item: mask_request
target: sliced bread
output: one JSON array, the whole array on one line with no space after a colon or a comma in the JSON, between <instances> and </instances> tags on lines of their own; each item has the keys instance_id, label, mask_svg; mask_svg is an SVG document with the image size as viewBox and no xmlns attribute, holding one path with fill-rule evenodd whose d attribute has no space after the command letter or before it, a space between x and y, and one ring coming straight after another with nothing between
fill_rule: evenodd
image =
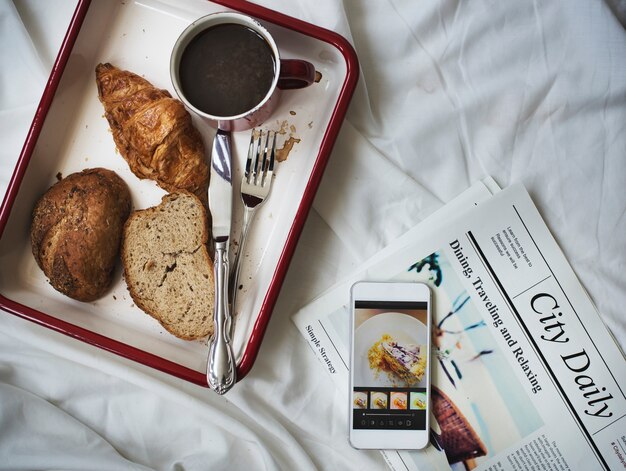
<instances>
[{"instance_id":1,"label":"sliced bread","mask_svg":"<svg viewBox=\"0 0 626 471\"><path fill-rule=\"evenodd\" d=\"M214 327L213 322L214 295L213 266L206 245L208 238L208 224L205 210L200 200L192 192L180 191L164 196L158 206L133 212L125 224L122 245L122 258L125 279L131 296L138 307L156 319L170 333L182 339L193 340L212 335Z\"/></svg>"}]
</instances>

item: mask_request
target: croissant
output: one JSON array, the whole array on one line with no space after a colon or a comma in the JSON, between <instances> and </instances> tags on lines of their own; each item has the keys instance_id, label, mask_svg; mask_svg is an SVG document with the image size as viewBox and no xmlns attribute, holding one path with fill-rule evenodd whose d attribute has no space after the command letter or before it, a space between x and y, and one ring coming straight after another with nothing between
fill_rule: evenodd
<instances>
[{"instance_id":1,"label":"croissant","mask_svg":"<svg viewBox=\"0 0 626 471\"><path fill-rule=\"evenodd\" d=\"M108 63L96 66L96 79L99 98L105 109L105 116L110 126L117 149L128 163L131 170L137 177L151 179L168 192L184 189L195 194L206 204L208 196L209 169L207 165L201 136L192 124L191 117L180 101L175 99L165 90L158 89L145 79L131 72L122 70Z\"/></svg>"}]
</instances>

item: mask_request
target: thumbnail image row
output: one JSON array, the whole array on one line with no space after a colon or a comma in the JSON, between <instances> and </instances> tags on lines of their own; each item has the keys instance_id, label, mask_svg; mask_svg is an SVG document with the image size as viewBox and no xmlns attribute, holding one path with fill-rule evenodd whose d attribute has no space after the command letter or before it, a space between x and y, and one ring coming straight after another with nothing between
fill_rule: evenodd
<instances>
[{"instance_id":1,"label":"thumbnail image row","mask_svg":"<svg viewBox=\"0 0 626 471\"><path fill-rule=\"evenodd\" d=\"M353 405L354 409L381 409L404 410L410 409L413 410L425 410L427 401L426 393L422 392L410 392L409 396L407 392L396 392L366 391L354 391L353 396Z\"/></svg>"}]
</instances>

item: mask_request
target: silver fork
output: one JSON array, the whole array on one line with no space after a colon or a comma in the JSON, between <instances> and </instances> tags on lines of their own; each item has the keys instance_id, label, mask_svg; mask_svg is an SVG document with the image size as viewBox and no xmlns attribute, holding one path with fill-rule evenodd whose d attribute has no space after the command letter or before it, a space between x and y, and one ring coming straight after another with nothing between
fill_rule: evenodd
<instances>
[{"instance_id":1,"label":"silver fork","mask_svg":"<svg viewBox=\"0 0 626 471\"><path fill-rule=\"evenodd\" d=\"M239 240L238 249L233 265L234 269L230 281L230 298L233 316L235 312L235 303L241 264L241 255L244 251L245 245L251 222L257 209L266 199L270 191L274 167L276 148L276 132L253 129L251 136L245 170L241 184L241 197L244 208L241 234Z\"/></svg>"}]
</instances>

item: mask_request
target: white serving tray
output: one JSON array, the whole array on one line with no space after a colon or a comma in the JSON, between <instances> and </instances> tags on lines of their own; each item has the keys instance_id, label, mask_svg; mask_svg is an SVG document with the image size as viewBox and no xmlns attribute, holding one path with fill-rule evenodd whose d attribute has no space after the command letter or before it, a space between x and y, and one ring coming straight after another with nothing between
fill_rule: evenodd
<instances>
[{"instance_id":1,"label":"white serving tray","mask_svg":"<svg viewBox=\"0 0 626 471\"><path fill-rule=\"evenodd\" d=\"M275 178L269 198L257 213L247 241L240 280L234 346L241 376L245 375L252 365L301 229L356 82L356 56L344 39L331 32L245 2L225 2L221 4L200 0L80 1L19 163L0 213L0 308L141 362L206 386L207 340L192 342L179 340L163 329L157 322L134 305L118 267L112 289L104 297L93 303L81 303L61 295L50 286L31 253L29 230L32 208L39 197L62 176L88 168L103 167L113 170L125 180L131 190L134 210L157 205L165 193L153 181L137 179L116 149L96 89L95 66L102 61L141 75L157 87L167 89L175 97L169 74L170 51L182 30L195 19L209 13L235 8L259 19L275 38L283 58L301 58L313 63L322 78L307 89L282 92L280 104L264 127L279 131L278 148L289 138L297 139L286 160L276 164ZM238 190L250 136L249 132L233 133L234 199L233 240L238 239L242 213ZM214 130L194 117L209 154Z\"/></svg>"}]
</instances>

